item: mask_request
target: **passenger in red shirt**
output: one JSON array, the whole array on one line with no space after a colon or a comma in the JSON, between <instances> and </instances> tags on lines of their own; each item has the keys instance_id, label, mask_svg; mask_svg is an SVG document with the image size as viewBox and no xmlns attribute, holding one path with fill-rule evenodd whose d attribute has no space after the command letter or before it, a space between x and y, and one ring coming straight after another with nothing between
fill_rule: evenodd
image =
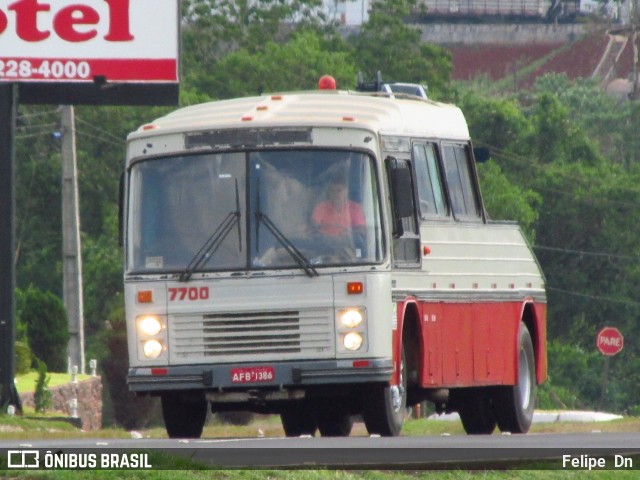
<instances>
[{"instance_id":1,"label":"passenger in red shirt","mask_svg":"<svg viewBox=\"0 0 640 480\"><path fill-rule=\"evenodd\" d=\"M365 226L365 217L361 206L356 202L349 200L347 188L346 184L340 179L334 179L327 189L328 196L327 200L320 203L314 208L312 215L312 221L322 234L329 236L337 236L350 235L353 229L363 229Z\"/></svg>"}]
</instances>

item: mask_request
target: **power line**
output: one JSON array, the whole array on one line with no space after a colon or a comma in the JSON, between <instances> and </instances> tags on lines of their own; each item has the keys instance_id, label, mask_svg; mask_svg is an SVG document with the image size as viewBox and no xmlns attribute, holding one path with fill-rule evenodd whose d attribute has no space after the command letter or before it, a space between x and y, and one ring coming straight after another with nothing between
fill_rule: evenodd
<instances>
[{"instance_id":1,"label":"power line","mask_svg":"<svg viewBox=\"0 0 640 480\"><path fill-rule=\"evenodd\" d=\"M514 152L509 152L482 141L477 140L473 143L489 148L492 154L495 152L499 155L494 157L497 159L505 160L514 164L520 165L524 163L536 168L545 167L546 164L537 163L534 160L527 156L520 155ZM640 190L629 188L618 188L617 191L624 191L636 194L640 194ZM560 172L556 172L556 174L575 181L577 177L572 177L568 174L564 174ZM567 194L567 192L558 191L556 192ZM553 191L552 189L547 191Z\"/></svg>"},{"instance_id":2,"label":"power line","mask_svg":"<svg viewBox=\"0 0 640 480\"><path fill-rule=\"evenodd\" d=\"M123 143L117 143L103 137L96 135L80 130L76 127L75 131L77 134L85 137L95 139L107 144L121 148L123 147Z\"/></svg>"},{"instance_id":3,"label":"power line","mask_svg":"<svg viewBox=\"0 0 640 480\"><path fill-rule=\"evenodd\" d=\"M19 114L17 118L17 121L21 121L21 120L39 117L59 113L58 109L54 110L50 110L42 112L33 113L25 114Z\"/></svg>"},{"instance_id":4,"label":"power line","mask_svg":"<svg viewBox=\"0 0 640 480\"><path fill-rule=\"evenodd\" d=\"M84 120L76 115L75 119L76 119L77 122L87 126L94 130L107 136L116 141L122 143L120 144L124 143L124 140L108 131L97 126L90 122Z\"/></svg>"},{"instance_id":5,"label":"power line","mask_svg":"<svg viewBox=\"0 0 640 480\"><path fill-rule=\"evenodd\" d=\"M44 136L51 136L51 132L45 131L41 131L41 132L26 134L16 134L15 137L17 139L21 139L19 140L25 139Z\"/></svg>"},{"instance_id":6,"label":"power line","mask_svg":"<svg viewBox=\"0 0 640 480\"><path fill-rule=\"evenodd\" d=\"M597 201L592 198L587 198L583 197L576 199L572 191L562 190L539 186L535 186L535 191L551 193L555 195L559 195L571 197L574 203L579 203L585 206L595 207L599 203L607 203L611 205L635 209L637 208L637 203L627 202L604 197L598 197ZM499 155L493 155L496 160L504 160L516 164L522 164L515 153L513 158L506 154L499 154L500 150L496 149ZM640 190L616 187L616 191L640 195ZM543 166L521 156L522 161L538 168ZM572 181L575 183L576 178L560 172L556 172L556 174ZM478 144L487 146L491 149L494 148L483 142L477 142Z\"/></svg>"},{"instance_id":7,"label":"power line","mask_svg":"<svg viewBox=\"0 0 640 480\"><path fill-rule=\"evenodd\" d=\"M25 125L20 126L16 127L17 132L18 131L30 130L39 129L53 129L57 127L59 125L56 123L47 123L47 124Z\"/></svg>"},{"instance_id":8,"label":"power line","mask_svg":"<svg viewBox=\"0 0 640 480\"><path fill-rule=\"evenodd\" d=\"M640 302L635 301L626 299L619 299L611 297L587 294L579 292L572 291L546 285L547 290L555 291L561 293L580 297L604 302L624 304L634 306L640 306Z\"/></svg>"},{"instance_id":9,"label":"power line","mask_svg":"<svg viewBox=\"0 0 640 480\"><path fill-rule=\"evenodd\" d=\"M592 256L610 258L624 260L638 260L640 257L628 255L616 254L605 252L586 251L569 249L565 248L544 246L540 245L533 245L534 250L535 249L567 253L582 255L587 256Z\"/></svg>"}]
</instances>

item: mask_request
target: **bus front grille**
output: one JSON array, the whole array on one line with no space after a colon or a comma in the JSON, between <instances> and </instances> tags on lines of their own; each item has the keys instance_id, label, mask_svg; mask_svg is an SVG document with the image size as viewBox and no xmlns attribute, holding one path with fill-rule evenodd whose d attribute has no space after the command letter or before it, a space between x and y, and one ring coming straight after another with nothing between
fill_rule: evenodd
<instances>
[{"instance_id":1,"label":"bus front grille","mask_svg":"<svg viewBox=\"0 0 640 480\"><path fill-rule=\"evenodd\" d=\"M215 362L266 360L282 360L304 358L329 358L335 353L332 311L325 309L307 309L258 312L228 312L199 315L177 315L170 318L169 352L172 363Z\"/></svg>"}]
</instances>

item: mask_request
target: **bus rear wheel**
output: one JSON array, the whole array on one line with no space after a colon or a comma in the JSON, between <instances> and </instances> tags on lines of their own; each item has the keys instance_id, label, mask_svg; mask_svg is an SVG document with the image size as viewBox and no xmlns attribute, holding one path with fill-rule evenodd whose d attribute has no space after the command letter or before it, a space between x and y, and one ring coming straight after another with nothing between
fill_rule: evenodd
<instances>
[{"instance_id":1,"label":"bus rear wheel","mask_svg":"<svg viewBox=\"0 0 640 480\"><path fill-rule=\"evenodd\" d=\"M316 406L315 417L319 431L323 437L349 437L353 426L353 419L350 413L345 409L337 406L333 406L327 403L321 403Z\"/></svg>"},{"instance_id":2,"label":"bus rear wheel","mask_svg":"<svg viewBox=\"0 0 640 480\"><path fill-rule=\"evenodd\" d=\"M493 401L493 409L499 428L502 432L521 433L527 433L532 423L536 396L535 359L532 339L526 326L523 322L520 327L519 339L517 384L513 386L498 387L495 393Z\"/></svg>"},{"instance_id":3,"label":"bus rear wheel","mask_svg":"<svg viewBox=\"0 0 640 480\"><path fill-rule=\"evenodd\" d=\"M399 382L398 385L381 385L375 386L363 400L363 417L365 425L369 434L378 434L382 436L398 436L402 428L404 421L406 409L407 393L407 373L404 346L403 349L401 359Z\"/></svg>"},{"instance_id":4,"label":"bus rear wheel","mask_svg":"<svg viewBox=\"0 0 640 480\"><path fill-rule=\"evenodd\" d=\"M470 435L474 435L491 434L495 430L497 422L492 409L491 398L486 388L478 388L465 390L458 393L460 397L458 411L465 432Z\"/></svg>"},{"instance_id":5,"label":"bus rear wheel","mask_svg":"<svg viewBox=\"0 0 640 480\"><path fill-rule=\"evenodd\" d=\"M202 434L208 407L208 401L198 398L191 398L175 393L165 393L161 398L162 412L166 430L169 438L200 438Z\"/></svg>"}]
</instances>

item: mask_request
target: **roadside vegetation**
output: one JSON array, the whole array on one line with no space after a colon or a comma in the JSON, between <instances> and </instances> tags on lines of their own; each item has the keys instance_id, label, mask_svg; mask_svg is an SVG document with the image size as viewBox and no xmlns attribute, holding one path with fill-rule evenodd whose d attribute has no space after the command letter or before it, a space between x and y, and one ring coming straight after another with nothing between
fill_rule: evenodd
<instances>
[{"instance_id":1,"label":"roadside vegetation","mask_svg":"<svg viewBox=\"0 0 640 480\"><path fill-rule=\"evenodd\" d=\"M0 415L0 439L30 439L43 438L47 439L80 438L130 438L134 436L144 438L167 438L166 431L162 425L132 431L116 427L111 427L96 431L85 432L62 420L59 413L51 412L44 415L37 414L31 409L26 409L23 416ZM278 438L284 436L279 416L271 415L257 415L249 422L243 425L233 425L214 414L208 419L201 437L205 439L222 438ZM594 433L617 432L640 432L640 417L625 417L617 420L594 422L563 422L533 423L529 434L552 433ZM424 418L415 419L408 418L403 428L401 436L449 436L466 435L459 421ZM363 423L356 422L351 436L369 436ZM496 431L495 435L501 435Z\"/></svg>"}]
</instances>

